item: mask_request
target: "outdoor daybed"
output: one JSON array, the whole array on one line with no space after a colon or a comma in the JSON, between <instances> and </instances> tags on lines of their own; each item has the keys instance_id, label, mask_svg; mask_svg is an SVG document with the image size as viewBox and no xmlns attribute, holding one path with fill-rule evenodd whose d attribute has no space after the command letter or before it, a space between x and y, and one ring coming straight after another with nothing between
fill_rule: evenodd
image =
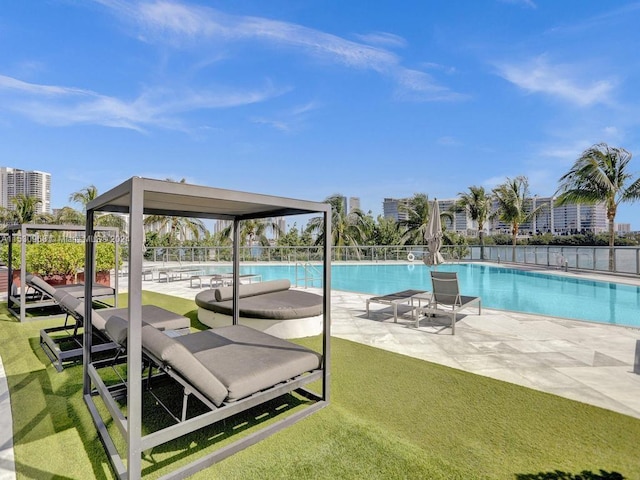
<instances>
[{"instance_id":1,"label":"outdoor daybed","mask_svg":"<svg viewBox=\"0 0 640 480\"><path fill-rule=\"evenodd\" d=\"M133 177L89 202L86 209L86 225L85 276L92 278L95 266L94 237L94 218L101 212L129 213L128 252L128 324L111 317L107 331L112 338L127 337L120 360L126 360L126 368L117 367L125 387L116 392L111 387L112 369L104 370L106 377L102 377L104 362L92 353L93 311L85 304L83 348L83 396L117 478L140 479L147 464L154 473L164 466L154 463L154 448L162 445L163 451L176 449L176 464L166 465L170 472L162 472L162 479L185 478L313 414L328 404L330 393L330 338L331 244L325 242L322 249L323 265L322 336L317 355L287 341L239 324L240 254L240 229L242 221L294 215L320 214L326 238L331 238L331 208L328 204L165 181ZM148 325L142 303L142 283L144 235L143 223L145 214L229 221L233 223L232 265L233 285L233 325L174 338ZM194 395L210 408L189 409L185 421L151 430L142 427L149 421L156 426L155 408L143 408L143 388L158 377L146 368L148 358L158 365L161 372L175 379L183 388L172 393L171 383L167 383L169 397L176 400ZM248 434L236 434L235 429L219 425L231 437L221 445L211 445L218 440L205 435L191 439L186 436L205 427L216 424L239 414L257 419L265 416L249 410L257 407L270 417ZM289 406L293 398L300 401L292 412L272 408L272 400L279 398ZM181 448L170 442L180 437ZM315 385L312 390L303 387L311 382ZM113 327L118 324L120 335Z\"/></svg>"},{"instance_id":2,"label":"outdoor daybed","mask_svg":"<svg viewBox=\"0 0 640 480\"><path fill-rule=\"evenodd\" d=\"M280 338L298 338L317 335L323 331L323 297L314 293L290 289L291 285L289 280L283 279L243 285L239 285L239 323ZM213 328L232 324L233 304L233 287L228 286L203 291L197 294L195 300L198 307L198 319L204 324Z\"/></svg>"},{"instance_id":3,"label":"outdoor daybed","mask_svg":"<svg viewBox=\"0 0 640 480\"><path fill-rule=\"evenodd\" d=\"M28 289L36 291L31 296L27 290L27 297L38 299L41 302L45 302L48 300L55 300L54 297L55 292L63 292L69 294L78 299L83 299L85 294L85 287L84 283L79 283L55 286L51 285L41 278L32 274L27 274L25 280ZM115 297L115 288L97 283L94 283L92 289L92 300L101 299L107 297Z\"/></svg>"},{"instance_id":4,"label":"outdoor daybed","mask_svg":"<svg viewBox=\"0 0 640 480\"><path fill-rule=\"evenodd\" d=\"M63 362L82 357L82 333L77 333L84 322L85 306L84 301L78 298L76 290L63 287L53 287L40 278L28 275L27 280L32 287L38 291L50 296L52 301L56 302L66 314L64 325L40 329L40 343L45 353L59 372L63 369ZM128 320L128 308L105 308L98 311L92 309L93 339L92 352L99 352L118 348L114 341L106 332L106 323L114 315ZM160 330L170 330L182 335L188 333L190 328L190 320L186 317L153 305L143 305L142 310L148 323ZM73 324L68 326L69 317L73 319Z\"/></svg>"},{"instance_id":5,"label":"outdoor daybed","mask_svg":"<svg viewBox=\"0 0 640 480\"><path fill-rule=\"evenodd\" d=\"M322 363L322 355L309 349L241 325L233 325L174 337L168 335L143 321L141 333L143 353L161 372L168 375L182 385L184 390L182 412L182 418L174 417L178 422L186 419L188 395L193 394L212 410L238 401L268 389L278 390L278 385L300 379L302 385L316 379ZM124 343L127 337L127 320L112 315L106 323L106 330L111 338Z\"/></svg>"},{"instance_id":6,"label":"outdoor daybed","mask_svg":"<svg viewBox=\"0 0 640 480\"><path fill-rule=\"evenodd\" d=\"M56 303L48 293L37 292L33 295L28 281L27 258L26 252L27 238L35 231L36 239L39 231L70 232L77 234L86 230L85 226L71 225L27 224L7 226L8 235L7 256L8 310L22 322L28 320L27 311L32 310L40 310L39 319L43 318L49 307L55 307ZM104 301L106 297L113 297L113 304L117 307L117 302L119 263L119 240L118 227L96 227L93 234L97 235L94 242L99 243L104 234L113 239L114 249L114 260L115 272L113 289L108 285L93 283L92 292L85 292L82 283L67 287L71 293L78 297L91 296L93 300ZM16 267L13 253L14 243L19 243L20 250L18 258L20 263ZM58 310L54 308L50 316L56 316L60 314ZM18 277L14 279L15 273L19 273ZM20 269L14 271L14 267ZM87 275L86 278L93 278Z\"/></svg>"}]
</instances>

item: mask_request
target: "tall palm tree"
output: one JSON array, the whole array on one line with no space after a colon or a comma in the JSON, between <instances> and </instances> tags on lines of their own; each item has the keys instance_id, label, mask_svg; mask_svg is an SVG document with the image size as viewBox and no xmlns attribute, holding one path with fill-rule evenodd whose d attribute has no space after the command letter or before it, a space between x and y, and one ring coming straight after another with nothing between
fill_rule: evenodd
<instances>
[{"instance_id":1,"label":"tall palm tree","mask_svg":"<svg viewBox=\"0 0 640 480\"><path fill-rule=\"evenodd\" d=\"M469 192L459 192L459 199L456 203L455 210L466 212L471 220L477 222L478 228L478 233L481 249L481 259L484 260L484 227L492 213L493 200L492 196L485 191L484 187L480 186L469 186Z\"/></svg>"},{"instance_id":2,"label":"tall palm tree","mask_svg":"<svg viewBox=\"0 0 640 480\"><path fill-rule=\"evenodd\" d=\"M53 223L63 225L84 225L86 220L85 215L81 212L69 206L66 206L59 210L58 210L53 219Z\"/></svg>"},{"instance_id":3,"label":"tall palm tree","mask_svg":"<svg viewBox=\"0 0 640 480\"><path fill-rule=\"evenodd\" d=\"M239 234L240 244L244 246L251 246L257 243L262 246L268 246L270 243L267 233L270 229L274 234L277 237L283 234L282 230L276 222L270 219L250 219L239 222ZM233 232L233 225L229 225L222 230L221 236L230 240Z\"/></svg>"},{"instance_id":4,"label":"tall palm tree","mask_svg":"<svg viewBox=\"0 0 640 480\"><path fill-rule=\"evenodd\" d=\"M515 262L517 238L520 224L530 221L540 212L544 205L532 209L532 203L529 194L528 179L524 176L518 176L512 179L507 178L506 182L493 189L493 194L498 203L498 209L495 213L500 220L511 227L513 249L512 250L512 261Z\"/></svg>"},{"instance_id":5,"label":"tall palm tree","mask_svg":"<svg viewBox=\"0 0 640 480\"><path fill-rule=\"evenodd\" d=\"M37 213L37 206L43 202L36 197L19 194L11 199L14 208L9 213L9 218L14 222L18 224L31 223L38 223L43 221L48 216Z\"/></svg>"},{"instance_id":6,"label":"tall palm tree","mask_svg":"<svg viewBox=\"0 0 640 480\"><path fill-rule=\"evenodd\" d=\"M144 221L144 225L158 232L166 232L167 238L169 245L176 245L189 237L193 237L196 241L207 236L208 231L202 220L193 218L175 216L155 215L150 215L145 217Z\"/></svg>"},{"instance_id":7,"label":"tall palm tree","mask_svg":"<svg viewBox=\"0 0 640 480\"><path fill-rule=\"evenodd\" d=\"M117 227L121 233L127 228L127 222L121 215L113 214L109 214L97 211L94 222L96 226L111 227ZM72 193L69 197L69 201L81 204L82 206L82 212L86 212L87 204L98 197L98 191L94 184ZM84 224L85 220L81 223Z\"/></svg>"},{"instance_id":8,"label":"tall palm tree","mask_svg":"<svg viewBox=\"0 0 640 480\"><path fill-rule=\"evenodd\" d=\"M399 205L399 210L407 215L407 219L398 221L399 226L404 227L405 231L402 237L403 244L418 245L426 245L425 234L428 228L429 221L431 214L431 208L427 194L418 193L413 195L406 203ZM445 211L441 211L440 218L444 221L448 220L453 222L453 216L451 212Z\"/></svg>"},{"instance_id":9,"label":"tall palm tree","mask_svg":"<svg viewBox=\"0 0 640 480\"><path fill-rule=\"evenodd\" d=\"M89 186L72 193L69 197L69 201L83 205L83 211L86 211L86 207L89 202L95 199L98 195L98 191L94 184Z\"/></svg>"},{"instance_id":10,"label":"tall palm tree","mask_svg":"<svg viewBox=\"0 0 640 480\"><path fill-rule=\"evenodd\" d=\"M201 237L207 237L208 231L203 221L196 218L174 216L154 215L147 215L144 220L144 225L149 227L157 231L166 231L169 245L175 245L188 238L189 234L196 240L200 240ZM187 179L183 178L178 182L167 177L166 181L185 184Z\"/></svg>"},{"instance_id":11,"label":"tall palm tree","mask_svg":"<svg viewBox=\"0 0 640 480\"><path fill-rule=\"evenodd\" d=\"M619 203L631 202L640 199L640 178L632 180L632 176L627 169L633 154L622 148L609 147L606 143L600 143L586 149L576 161L569 171L560 178L557 193L556 205L559 206L570 203L584 203L589 204L604 203L606 208L608 223L609 247L609 271L615 271L614 243L615 239L614 225Z\"/></svg>"},{"instance_id":12,"label":"tall palm tree","mask_svg":"<svg viewBox=\"0 0 640 480\"><path fill-rule=\"evenodd\" d=\"M332 244L335 249L336 258L341 259L343 248L349 246L354 247L358 247L365 242L366 223L362 211L357 208L347 213L343 195L335 194L326 198L324 202L330 204L332 208L331 221ZM307 229L309 233L317 235L315 243L317 245L324 244L325 240L324 229L323 230L324 221L323 217L314 217L308 222ZM356 254L359 258L360 252L356 248Z\"/></svg>"}]
</instances>

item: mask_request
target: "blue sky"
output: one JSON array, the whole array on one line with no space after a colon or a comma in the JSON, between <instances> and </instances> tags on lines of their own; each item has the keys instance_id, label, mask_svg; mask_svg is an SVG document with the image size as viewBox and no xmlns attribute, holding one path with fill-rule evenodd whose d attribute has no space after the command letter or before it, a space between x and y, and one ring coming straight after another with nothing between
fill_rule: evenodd
<instances>
[{"instance_id":1,"label":"blue sky","mask_svg":"<svg viewBox=\"0 0 640 480\"><path fill-rule=\"evenodd\" d=\"M440 198L450 198L476 184L490 189L508 177L527 175L531 193L546 196L555 193L558 180L585 148L601 141L637 153L630 165L632 174L640 176L640 28L640 2L585 0L411 0L399 1L351 0L126 1L122 0L32 0L3 2L0 23L0 165L52 172L52 207L63 207L71 193L94 183L101 193L134 175L187 182L319 201L334 193L360 197L362 209L380 214L384 197L406 197L419 192ZM640 204L621 207L617 220L640 230Z\"/></svg>"}]
</instances>

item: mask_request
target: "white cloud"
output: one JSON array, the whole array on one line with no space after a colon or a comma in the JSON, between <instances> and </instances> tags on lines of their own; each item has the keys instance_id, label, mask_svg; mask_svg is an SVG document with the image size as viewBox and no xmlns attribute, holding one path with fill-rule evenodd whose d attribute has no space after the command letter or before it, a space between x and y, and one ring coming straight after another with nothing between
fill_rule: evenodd
<instances>
[{"instance_id":1,"label":"white cloud","mask_svg":"<svg viewBox=\"0 0 640 480\"><path fill-rule=\"evenodd\" d=\"M90 96L94 95L92 92L80 89L74 88L34 84L25 82L8 76L0 75L0 89L11 90L18 93L24 93L52 97L57 97L73 95L77 95Z\"/></svg>"},{"instance_id":2,"label":"white cloud","mask_svg":"<svg viewBox=\"0 0 640 480\"><path fill-rule=\"evenodd\" d=\"M400 68L394 74L399 86L396 92L396 98L403 100L418 101L458 101L468 99L467 95L458 93L437 84L429 74L419 71L410 69Z\"/></svg>"},{"instance_id":3,"label":"white cloud","mask_svg":"<svg viewBox=\"0 0 640 480\"><path fill-rule=\"evenodd\" d=\"M315 102L308 102L308 103L296 106L289 110L277 115L272 118L262 117L255 117L250 119L255 123L269 126L277 130L287 133L300 129L304 124L309 113L319 108L319 105Z\"/></svg>"},{"instance_id":4,"label":"white cloud","mask_svg":"<svg viewBox=\"0 0 640 480\"><path fill-rule=\"evenodd\" d=\"M221 42L251 41L274 47L288 48L310 57L358 69L371 70L397 79L401 98L421 101L432 100L446 100L463 97L438 84L427 74L403 67L401 58L381 46L401 46L405 44L404 39L392 34L379 32L359 37L370 44L353 41L297 24L258 17L229 15L208 7L195 6L167 0L131 3L117 0L97 0L122 18L138 27L140 37L149 42L168 43L177 47L209 48Z\"/></svg>"},{"instance_id":5,"label":"white cloud","mask_svg":"<svg viewBox=\"0 0 640 480\"><path fill-rule=\"evenodd\" d=\"M356 37L363 42L372 45L384 46L389 47L397 47L402 48L407 46L407 42L404 38L394 34L385 32L371 32L373 33L356 35Z\"/></svg>"},{"instance_id":6,"label":"white cloud","mask_svg":"<svg viewBox=\"0 0 640 480\"><path fill-rule=\"evenodd\" d=\"M424 68L441 71L447 74L452 74L456 72L456 68L451 66L442 65L437 63L430 62L427 62L423 63Z\"/></svg>"},{"instance_id":7,"label":"white cloud","mask_svg":"<svg viewBox=\"0 0 640 480\"><path fill-rule=\"evenodd\" d=\"M545 56L540 56L527 62L521 63L504 63L497 66L500 76L517 86L531 93L541 93L560 98L564 100L582 107L590 106L599 103L608 104L614 87L614 82L610 80L598 80L582 81L585 77L590 78L590 76L584 75L574 66L559 64L553 65L548 62Z\"/></svg>"},{"instance_id":8,"label":"white cloud","mask_svg":"<svg viewBox=\"0 0 640 480\"><path fill-rule=\"evenodd\" d=\"M179 115L195 110L225 108L260 102L284 93L268 86L260 90L248 91L228 90L208 91L153 89L147 90L131 101L103 95L96 92L70 87L30 83L0 74L0 96L2 108L16 112L43 124L58 126L81 124L91 124L131 129L141 131L150 126L178 129L184 129Z\"/></svg>"}]
</instances>

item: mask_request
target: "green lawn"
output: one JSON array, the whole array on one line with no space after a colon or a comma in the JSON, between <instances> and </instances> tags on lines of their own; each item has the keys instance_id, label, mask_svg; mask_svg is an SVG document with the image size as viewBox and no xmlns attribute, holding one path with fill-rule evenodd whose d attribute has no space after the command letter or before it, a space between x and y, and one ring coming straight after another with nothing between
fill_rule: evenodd
<instances>
[{"instance_id":1,"label":"green lawn","mask_svg":"<svg viewBox=\"0 0 640 480\"><path fill-rule=\"evenodd\" d=\"M536 391L339 339L332 339L332 396L330 405L314 415L193 477L244 479L305 478L512 479L573 478L582 471L593 472L583 478L640 478L638 455L640 420ZM58 374L39 347L39 329L61 322L49 320L18 323L7 313L5 304L0 307L0 351L9 382L13 414L15 451L18 478L114 478L81 396L81 366L70 366ZM166 473L174 462L183 463L257 428L261 424L302 407L296 399L288 396L242 418L191 435L144 453L145 477L156 478ZM144 301L190 316L193 328L203 328L197 321L193 301L144 292ZM146 407L157 423L165 418L150 402ZM320 339L312 337L299 342L316 349ZM566 476L540 474L555 471L568 472Z\"/></svg>"}]
</instances>

